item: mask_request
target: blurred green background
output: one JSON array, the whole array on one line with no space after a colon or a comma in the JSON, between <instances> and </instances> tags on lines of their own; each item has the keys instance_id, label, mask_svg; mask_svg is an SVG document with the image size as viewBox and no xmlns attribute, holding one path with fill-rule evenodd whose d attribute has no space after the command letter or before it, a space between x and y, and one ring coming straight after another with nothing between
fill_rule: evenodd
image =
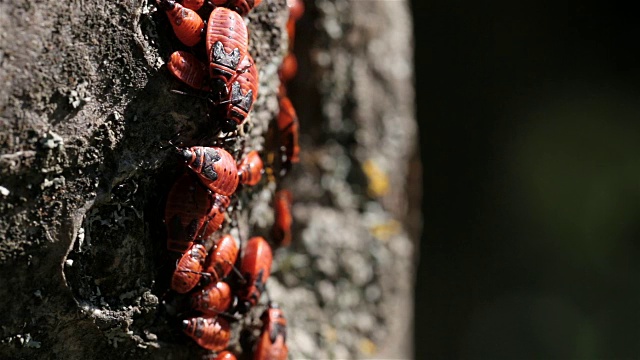
<instances>
[{"instance_id":1,"label":"blurred green background","mask_svg":"<svg viewBox=\"0 0 640 360\"><path fill-rule=\"evenodd\" d=\"M416 291L416 359L516 359L529 358L548 359L640 359L640 55L640 14L629 6L613 2L526 1L522 2L434 1L414 0L417 99L424 173L424 227Z\"/></svg>"}]
</instances>

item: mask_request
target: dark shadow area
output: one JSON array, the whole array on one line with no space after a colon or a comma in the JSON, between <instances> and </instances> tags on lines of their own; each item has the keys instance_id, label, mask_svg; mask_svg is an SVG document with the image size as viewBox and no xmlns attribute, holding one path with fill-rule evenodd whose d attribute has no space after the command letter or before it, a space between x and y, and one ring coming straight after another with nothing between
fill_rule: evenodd
<instances>
[{"instance_id":1,"label":"dark shadow area","mask_svg":"<svg viewBox=\"0 0 640 360\"><path fill-rule=\"evenodd\" d=\"M115 312L113 323L99 324L101 328L109 328L121 321L118 311L125 311L129 307L139 306L145 311L136 314L130 328L136 334L154 333L161 340L164 353L181 347L184 354L199 354L203 351L193 343L185 351L184 344L187 338L180 329L180 320L177 313L184 305L186 298L169 291L171 275L179 256L167 251L167 236L163 219L167 194L175 181L184 171L183 165L170 141L180 135L179 141L189 143L198 136L198 128L206 125L206 116L193 118L183 114L204 113L204 107L197 98L173 94L169 91L177 86L167 75L166 71L160 71L149 78L144 88L129 94L130 101L121 115L112 115L108 120L118 124L122 137L114 147L109 126L103 125L94 133L91 145L101 150L105 157L104 166L89 169L91 174L100 180L96 200L88 211L83 223L83 232L68 257L74 266L65 266L65 274L74 296L81 306L98 309L106 305ZM141 293L145 291L157 296L158 305L150 296Z\"/></svg>"},{"instance_id":2,"label":"dark shadow area","mask_svg":"<svg viewBox=\"0 0 640 360\"><path fill-rule=\"evenodd\" d=\"M478 358L483 359L544 358L580 359L597 358L637 358L640 354L639 338L640 264L637 260L640 210L640 116L640 73L637 44L640 28L633 12L614 3L578 2L448 2L413 1L416 41L416 84L424 178L424 230L417 281L415 330L416 359Z\"/></svg>"}]
</instances>

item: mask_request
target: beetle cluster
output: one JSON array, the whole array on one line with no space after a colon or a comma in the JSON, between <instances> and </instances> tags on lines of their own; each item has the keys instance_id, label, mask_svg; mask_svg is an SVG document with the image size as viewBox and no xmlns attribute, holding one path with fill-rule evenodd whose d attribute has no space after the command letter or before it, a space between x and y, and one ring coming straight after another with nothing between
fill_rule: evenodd
<instances>
[{"instance_id":1,"label":"beetle cluster","mask_svg":"<svg viewBox=\"0 0 640 360\"><path fill-rule=\"evenodd\" d=\"M186 171L174 184L167 197L164 219L167 231L167 248L180 254L171 281L171 290L188 297L190 316L182 321L183 331L202 347L217 353L216 359L235 360L235 355L227 349L232 335L231 323L243 319L259 302L269 276L273 257L271 245L261 236L252 237L243 244L230 234L218 235L239 185L254 186L261 182L264 164L259 153L253 150L238 162L223 145L178 147L178 151L186 165ZM180 0L157 0L158 7L166 12L177 38L195 52L177 51L171 54L167 67L176 78L194 89L205 93L209 106L209 117L215 121L217 133L238 134L246 122L258 94L258 71L248 49L248 30L242 17L262 0ZM261 335L245 351L253 354L254 359L287 359L286 322L282 310L270 301L261 318ZM275 122L277 146L277 157L279 166L278 177L284 176L299 159L298 134L298 119L282 85L279 92L280 112ZM291 243L291 193L287 190L278 190L274 201L275 220L271 241L276 246L285 246ZM287 25L291 50L296 21L303 13L302 0L292 0L288 2L290 16ZM288 54L279 73L283 85L296 74L295 56ZM197 54L200 46L204 46L206 59L200 59ZM272 178L275 161L269 161ZM201 20L208 15L208 22Z\"/></svg>"}]
</instances>

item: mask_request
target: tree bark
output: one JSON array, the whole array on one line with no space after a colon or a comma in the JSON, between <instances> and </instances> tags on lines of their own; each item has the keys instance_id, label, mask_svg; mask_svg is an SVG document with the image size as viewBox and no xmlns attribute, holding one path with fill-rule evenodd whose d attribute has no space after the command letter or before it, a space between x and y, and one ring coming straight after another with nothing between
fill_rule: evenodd
<instances>
[{"instance_id":1,"label":"tree bark","mask_svg":"<svg viewBox=\"0 0 640 360\"><path fill-rule=\"evenodd\" d=\"M168 282L175 263L166 250L163 209L167 193L183 169L171 150L161 151L176 134L189 146L210 138L211 119L206 117L207 105L200 98L173 94L170 89L186 90L171 78L163 65L177 43L165 15L145 1L96 2L11 1L0 4L0 107L0 282L0 358L179 358L207 354L180 332ZM276 186L292 188L294 196L294 245L275 251L274 267L268 286L269 296L280 304L289 320L288 339L291 358L410 357L414 248L419 200L417 170L414 154L416 134L413 105L411 22L406 1L365 1L317 0L306 3L307 11L298 26L296 49L301 68L289 91L300 118L302 160L280 185L265 180L254 188L239 191L236 209L223 230L235 232L240 239L268 234L273 221L271 202ZM251 52L260 70L260 93L252 113L250 130L230 147L236 157L254 149L265 155L268 124L277 115L278 69L287 46L285 24L288 12L284 0L265 1L248 15ZM240 327L256 321L250 317L235 325L234 344Z\"/></svg>"}]
</instances>

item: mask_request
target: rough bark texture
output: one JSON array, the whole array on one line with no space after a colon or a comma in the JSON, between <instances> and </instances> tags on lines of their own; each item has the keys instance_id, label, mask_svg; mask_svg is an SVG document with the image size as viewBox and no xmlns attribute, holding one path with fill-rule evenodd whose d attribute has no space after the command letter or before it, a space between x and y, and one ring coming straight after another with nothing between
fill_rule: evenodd
<instances>
[{"instance_id":1,"label":"rough bark texture","mask_svg":"<svg viewBox=\"0 0 640 360\"><path fill-rule=\"evenodd\" d=\"M183 89L162 66L177 44L164 14L145 2L38 2L15 0L0 4L0 217L0 358L184 358L206 354L179 330L168 282L175 260L166 252L163 213L165 196L182 169L173 152L160 150L178 131L185 144L196 145L208 138L205 102L197 98L172 94L170 89ZM408 214L418 195L407 196L407 183L416 137L413 103L410 21L406 2L325 1L307 2L307 11L298 28L296 51L300 59L300 72L290 90L301 120L301 162L282 185L293 189L295 230L293 247L276 251L273 274L267 286L272 299L280 303L288 317L291 358L410 357L414 249L405 226L416 224ZM268 124L277 113L277 70L287 43L284 28L287 12L284 0L265 1L249 15L250 50L260 70L260 93L251 118L252 129L232 147L236 156L255 148L263 152ZM254 189L243 189L238 196L236 234L245 239L254 234L267 235L273 220L271 200L276 184L264 181ZM257 321L250 316L234 328Z\"/></svg>"}]
</instances>

